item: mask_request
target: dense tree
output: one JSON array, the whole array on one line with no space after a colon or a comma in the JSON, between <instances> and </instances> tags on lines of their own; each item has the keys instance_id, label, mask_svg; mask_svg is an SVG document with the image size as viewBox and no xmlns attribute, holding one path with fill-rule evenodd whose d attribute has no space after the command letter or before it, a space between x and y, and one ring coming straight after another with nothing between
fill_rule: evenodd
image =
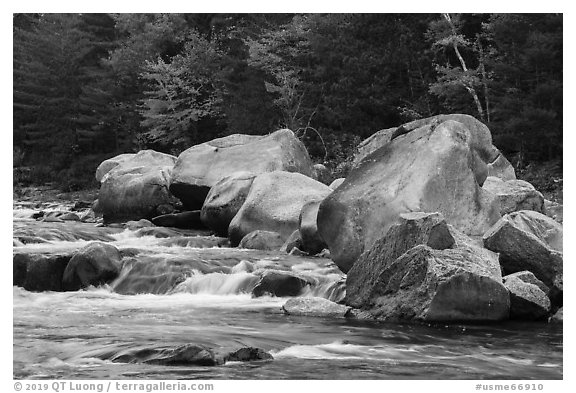
<instances>
[{"instance_id":1,"label":"dense tree","mask_svg":"<svg viewBox=\"0 0 576 393\"><path fill-rule=\"evenodd\" d=\"M41 180L75 177L92 178L95 164L106 157L143 148L151 148L176 154L191 145L232 133L263 134L280 127L290 127L303 140L315 160L323 161L337 171L344 170L357 142L380 129L440 113L470 113L490 125L496 144L520 166L536 160L548 160L562 155L562 14L91 14L15 14L13 18L14 52L14 165L36 166L45 172Z\"/></svg>"}]
</instances>

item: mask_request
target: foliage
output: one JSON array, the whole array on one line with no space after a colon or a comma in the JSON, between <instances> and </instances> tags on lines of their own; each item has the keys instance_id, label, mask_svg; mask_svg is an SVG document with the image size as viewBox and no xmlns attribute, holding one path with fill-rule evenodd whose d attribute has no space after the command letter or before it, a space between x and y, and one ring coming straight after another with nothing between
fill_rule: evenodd
<instances>
[{"instance_id":1,"label":"foliage","mask_svg":"<svg viewBox=\"0 0 576 393\"><path fill-rule=\"evenodd\" d=\"M143 107L140 111L143 117L142 126L150 131L145 132L140 136L145 139L144 144L157 144L171 147L173 151L182 151L199 139L198 134L198 123L203 119L209 118L216 119L221 116L221 109L223 92L218 82L221 78L219 76L222 53L216 48L214 44L203 38L197 32L191 32L186 41L185 48L182 53L173 57L169 64L160 58L155 62L146 62L146 67L142 77L150 82L150 90L145 92L146 97L143 101Z\"/></svg>"},{"instance_id":2,"label":"foliage","mask_svg":"<svg viewBox=\"0 0 576 393\"><path fill-rule=\"evenodd\" d=\"M521 168L538 161L562 158L563 19L561 14L128 14L15 14L13 18L14 58L13 90L14 110L14 166L23 168L16 177L32 182L55 181L67 189L91 186L98 158L148 148L177 154L191 145L233 133L264 134L284 126L293 130L307 147L314 160L326 164L337 176L347 174L356 144L376 131L440 113L469 113L488 124L496 145Z\"/></svg>"}]
</instances>

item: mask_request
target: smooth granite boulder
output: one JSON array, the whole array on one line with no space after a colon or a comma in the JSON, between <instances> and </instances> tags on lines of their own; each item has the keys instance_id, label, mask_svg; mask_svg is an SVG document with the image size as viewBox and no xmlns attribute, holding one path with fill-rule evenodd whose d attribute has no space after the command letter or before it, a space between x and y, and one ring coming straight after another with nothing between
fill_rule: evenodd
<instances>
[{"instance_id":1,"label":"smooth granite boulder","mask_svg":"<svg viewBox=\"0 0 576 393\"><path fill-rule=\"evenodd\" d=\"M482 189L479 180L485 181L486 163L480 159L481 155L491 156L492 149L479 143L485 139L489 141L489 133L483 137L476 135L462 123L454 120L446 120L439 124L433 123L425 125L397 137L364 159L356 168L351 171L342 185L332 192L320 205L317 222L319 234L329 247L333 259L343 272L347 272L362 253L369 248L399 220L400 214L418 211L427 212L440 212L449 224L468 235L481 235L500 218L498 202L494 196Z\"/></svg>"},{"instance_id":2,"label":"smooth granite boulder","mask_svg":"<svg viewBox=\"0 0 576 393\"><path fill-rule=\"evenodd\" d=\"M191 147L180 154L173 169L170 186L170 191L181 200L185 207L189 210L201 209L210 189L223 178L238 172L250 172L256 175L268 172L277 171L297 172L309 177L313 175L312 162L305 147L292 131L287 129L282 129L268 135L259 136L236 134L217 139Z\"/></svg>"},{"instance_id":3,"label":"smooth granite boulder","mask_svg":"<svg viewBox=\"0 0 576 393\"><path fill-rule=\"evenodd\" d=\"M229 234L232 244L236 245L247 234L255 230L262 230L278 232L285 241L299 226L299 217L303 206L312 201L320 201L332 192L329 187L311 178L298 173L292 173L280 171L261 174L255 178L244 203L230 224L229 229Z\"/></svg>"}]
</instances>

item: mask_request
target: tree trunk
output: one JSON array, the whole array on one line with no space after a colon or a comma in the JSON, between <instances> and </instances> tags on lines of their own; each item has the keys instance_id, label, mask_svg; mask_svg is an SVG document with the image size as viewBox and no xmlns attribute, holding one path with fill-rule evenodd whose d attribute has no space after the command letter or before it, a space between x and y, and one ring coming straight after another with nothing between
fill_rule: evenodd
<instances>
[{"instance_id":1,"label":"tree trunk","mask_svg":"<svg viewBox=\"0 0 576 393\"><path fill-rule=\"evenodd\" d=\"M464 86L471 95L475 103L480 117L482 121L486 121L484 111L475 89L473 86L463 83ZM458 58L464 72L468 72L468 69L455 41L453 41L452 45L456 55ZM457 36L457 32L449 14L443 14L450 27L454 36Z\"/></svg>"},{"instance_id":2,"label":"tree trunk","mask_svg":"<svg viewBox=\"0 0 576 393\"><path fill-rule=\"evenodd\" d=\"M480 41L480 37L478 35L477 39L477 43L479 52L479 67L481 72L484 91L484 98L486 110L486 118L487 122L490 122L490 112L489 97L488 84L488 80L485 68L484 55L483 49L482 45Z\"/></svg>"}]
</instances>

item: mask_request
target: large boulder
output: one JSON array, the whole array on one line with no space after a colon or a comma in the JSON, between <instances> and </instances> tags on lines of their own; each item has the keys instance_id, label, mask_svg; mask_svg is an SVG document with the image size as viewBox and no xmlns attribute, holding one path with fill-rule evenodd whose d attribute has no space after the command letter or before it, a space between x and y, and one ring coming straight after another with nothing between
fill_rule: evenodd
<instances>
[{"instance_id":1,"label":"large boulder","mask_svg":"<svg viewBox=\"0 0 576 393\"><path fill-rule=\"evenodd\" d=\"M104 360L109 360L115 363L142 363L167 366L214 366L219 363L215 356L214 351L207 347L200 345L190 344L186 344L173 348L140 348L134 349L130 348L115 354Z\"/></svg>"},{"instance_id":2,"label":"large boulder","mask_svg":"<svg viewBox=\"0 0 576 393\"><path fill-rule=\"evenodd\" d=\"M111 221L147 218L154 216L158 206L177 202L168 191L170 180L170 172L176 160L176 157L151 150L143 150L122 160L102 177L98 200L98 211L102 213L106 221Z\"/></svg>"},{"instance_id":3,"label":"large boulder","mask_svg":"<svg viewBox=\"0 0 576 393\"><path fill-rule=\"evenodd\" d=\"M311 178L298 173L292 173L280 171L261 174L255 178L246 200L230 224L229 229L229 234L232 244L236 245L245 235L255 230L264 230L278 232L284 241L298 228L300 212L305 204L312 201L318 201L323 199L333 191L329 187Z\"/></svg>"},{"instance_id":4,"label":"large boulder","mask_svg":"<svg viewBox=\"0 0 576 393\"><path fill-rule=\"evenodd\" d=\"M374 289L379 283L379 277L384 269L403 254L415 246L421 244L425 244L434 249L443 249L450 248L454 245L455 241L444 218L438 213L428 213L417 212L401 214L398 223L390 228L386 235L376 241L370 249L363 253L348 272L346 283L347 288L346 299L347 304L359 307L369 299Z\"/></svg>"},{"instance_id":5,"label":"large boulder","mask_svg":"<svg viewBox=\"0 0 576 393\"><path fill-rule=\"evenodd\" d=\"M250 172L238 172L223 178L212 187L207 195L201 210L201 219L204 224L213 230L218 234L227 236L230 223L244 203L256 175Z\"/></svg>"},{"instance_id":6,"label":"large boulder","mask_svg":"<svg viewBox=\"0 0 576 393\"><path fill-rule=\"evenodd\" d=\"M474 160L481 161L486 164L495 164L499 172L513 171L512 167L500 153L498 149L492 145L492 137L490 131L487 126L470 115L460 114L443 114L423 119L415 120L397 127L385 129L377 132L359 145L353 162L354 166L358 166L360 162L374 152L395 139L409 133L422 127L429 126L433 128L445 121L450 120L457 121L470 131L470 147L474 153ZM477 172L479 183L482 184L485 178L488 174L488 167L484 167L481 172ZM497 172L493 169L493 173Z\"/></svg>"},{"instance_id":7,"label":"large boulder","mask_svg":"<svg viewBox=\"0 0 576 393\"><path fill-rule=\"evenodd\" d=\"M92 243L77 251L70 260L64 272L62 281L64 289L72 291L87 287L92 285L95 286L108 283L115 279L119 274L122 266L121 259L121 254L117 248L109 244L96 242Z\"/></svg>"},{"instance_id":8,"label":"large boulder","mask_svg":"<svg viewBox=\"0 0 576 393\"><path fill-rule=\"evenodd\" d=\"M250 249L265 250L280 250L284 243L284 241L278 233L269 231L257 230L250 233L243 237L239 244L240 248Z\"/></svg>"},{"instance_id":9,"label":"large boulder","mask_svg":"<svg viewBox=\"0 0 576 393\"><path fill-rule=\"evenodd\" d=\"M526 282L517 276L511 275L503 277L503 282L510 294L510 319L535 320L545 319L550 312L551 306L549 298L544 291L534 284Z\"/></svg>"},{"instance_id":10,"label":"large boulder","mask_svg":"<svg viewBox=\"0 0 576 393\"><path fill-rule=\"evenodd\" d=\"M521 210L531 210L543 213L544 209L544 198L542 194L535 189L533 185L528 182L521 180L512 180L504 181L500 178L489 176L483 184L483 189L495 195L500 203L500 214L503 215Z\"/></svg>"},{"instance_id":11,"label":"large boulder","mask_svg":"<svg viewBox=\"0 0 576 393\"><path fill-rule=\"evenodd\" d=\"M375 282L366 293L365 297L354 297L347 295L347 304L359 309L378 319L387 320L408 320L453 322L458 321L494 321L507 319L509 315L510 303L508 292L501 281L501 277L494 276L480 256L464 249L451 249L437 250L425 245L417 245L393 261L382 259L379 267Z\"/></svg>"},{"instance_id":12,"label":"large boulder","mask_svg":"<svg viewBox=\"0 0 576 393\"><path fill-rule=\"evenodd\" d=\"M391 267L401 258L415 246L424 245L435 250L456 249L458 253L466 256L469 265L464 267L472 272L492 279L497 282L501 282L502 277L498 263L497 255L476 245L473 240L446 223L445 219L438 213L429 213L416 212L401 214L398 223L390 228L386 235L374 243L371 249L363 253L348 273L346 281L346 303L367 312L373 312L375 317L382 318L403 319L404 317L389 308L381 310L373 310L372 304L380 301L380 297L387 292L382 290L384 283L381 278L388 276ZM453 264L457 258L453 255L444 259ZM411 290L428 290L420 286L419 289L412 288ZM396 300L402 299L405 294L396 298Z\"/></svg>"},{"instance_id":13,"label":"large boulder","mask_svg":"<svg viewBox=\"0 0 576 393\"><path fill-rule=\"evenodd\" d=\"M512 213L505 216L486 232L483 238L485 247L499 254L500 263L505 273L508 274L527 270L531 272L540 280L551 289L551 299L556 304L561 301L563 286L563 264L562 241L563 233L562 226L552 219L540 213L527 210Z\"/></svg>"},{"instance_id":14,"label":"large boulder","mask_svg":"<svg viewBox=\"0 0 576 393\"><path fill-rule=\"evenodd\" d=\"M307 202L302 208L299 218L299 230L302 240L302 250L312 254L317 254L326 248L326 244L319 235L317 225L317 217L321 200Z\"/></svg>"},{"instance_id":15,"label":"large boulder","mask_svg":"<svg viewBox=\"0 0 576 393\"><path fill-rule=\"evenodd\" d=\"M97 168L95 173L95 177L98 182L102 182L104 176L114 168L121 164L121 163L134 157L136 153L124 153L126 154L121 154L106 160L101 163Z\"/></svg>"},{"instance_id":16,"label":"large boulder","mask_svg":"<svg viewBox=\"0 0 576 393\"><path fill-rule=\"evenodd\" d=\"M295 136L293 132L287 129L283 129L266 136L254 136L237 134L213 140L190 148L181 153L173 169L170 187L170 191L181 200L190 211L201 208L211 187L223 178L237 172L247 171L256 174L275 171L297 172L309 176L313 176L312 163L305 147Z\"/></svg>"},{"instance_id":17,"label":"large boulder","mask_svg":"<svg viewBox=\"0 0 576 393\"><path fill-rule=\"evenodd\" d=\"M333 317L342 318L346 316L351 307L335 303L324 298L314 297L296 297L288 300L282 307L284 312L289 315L304 316L327 317Z\"/></svg>"},{"instance_id":18,"label":"large boulder","mask_svg":"<svg viewBox=\"0 0 576 393\"><path fill-rule=\"evenodd\" d=\"M491 148L480 143L485 139L489 142L489 131L481 138L460 122L448 120L439 124L431 123L398 136L366 158L349 174L343 184L321 203L317 222L320 235L329 247L333 259L344 272L348 271L362 252L370 248L375 241L383 236L399 219L400 214L413 211L440 212L451 225L468 235L481 235L500 218L498 202L494 196L482 189L480 181L484 182L487 169L486 164L481 158L492 154Z\"/></svg>"}]
</instances>

